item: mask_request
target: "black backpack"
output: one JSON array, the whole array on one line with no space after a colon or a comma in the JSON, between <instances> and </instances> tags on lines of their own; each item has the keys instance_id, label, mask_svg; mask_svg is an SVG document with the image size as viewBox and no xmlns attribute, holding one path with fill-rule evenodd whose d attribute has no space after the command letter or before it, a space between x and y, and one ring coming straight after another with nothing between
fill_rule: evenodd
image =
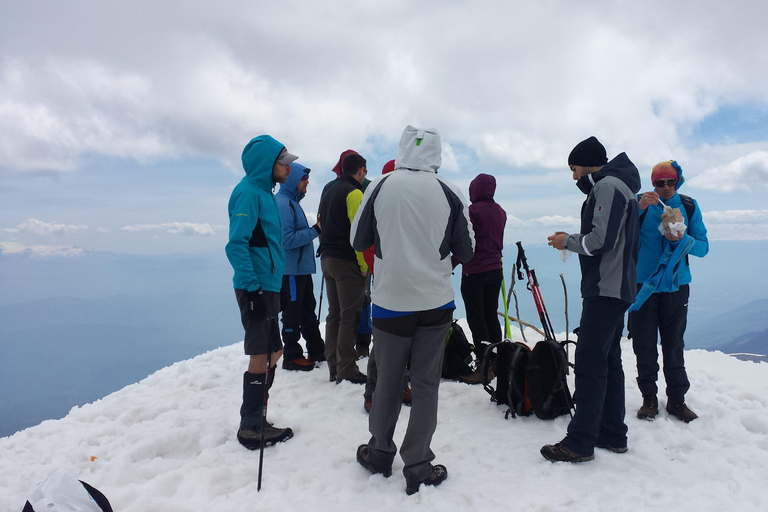
<instances>
[{"instance_id":1,"label":"black backpack","mask_svg":"<svg viewBox=\"0 0 768 512\"><path fill-rule=\"evenodd\" d=\"M569 364L565 350L562 344L554 340L544 340L538 342L532 350L529 358L527 379L528 387L528 393L534 414L541 419L552 419L565 414L572 414L573 402L566 378ZM574 343L570 340L563 343Z\"/></svg>"},{"instance_id":2,"label":"black backpack","mask_svg":"<svg viewBox=\"0 0 768 512\"><path fill-rule=\"evenodd\" d=\"M444 356L442 368L442 377L446 379L456 379L473 371L472 364L472 354L474 347L468 340L462 329L455 319L453 320L445 341Z\"/></svg>"},{"instance_id":3,"label":"black backpack","mask_svg":"<svg viewBox=\"0 0 768 512\"><path fill-rule=\"evenodd\" d=\"M531 350L525 343L504 340L487 347L482 356L480 369L483 387L491 396L491 401L509 406L504 417L529 416L533 409L529 398L527 376ZM496 389L490 385L489 370L493 368L496 378Z\"/></svg>"}]
</instances>

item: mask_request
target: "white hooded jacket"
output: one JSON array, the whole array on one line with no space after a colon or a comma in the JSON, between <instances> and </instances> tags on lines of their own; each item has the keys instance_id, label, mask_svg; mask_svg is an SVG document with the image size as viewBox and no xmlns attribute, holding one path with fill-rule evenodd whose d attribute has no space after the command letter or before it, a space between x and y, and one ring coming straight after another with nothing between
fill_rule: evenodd
<instances>
[{"instance_id":1,"label":"white hooded jacket","mask_svg":"<svg viewBox=\"0 0 768 512\"><path fill-rule=\"evenodd\" d=\"M350 241L355 250L362 251L375 244L374 259L375 278L372 299L374 304L393 311L424 311L441 307L452 301L455 297L450 278L452 270L451 253L463 264L471 259L474 249L474 236L466 202L458 187L436 174L441 162L441 145L439 133L433 129L417 129L409 125L403 132L394 171L369 184L351 227Z\"/></svg>"}]
</instances>

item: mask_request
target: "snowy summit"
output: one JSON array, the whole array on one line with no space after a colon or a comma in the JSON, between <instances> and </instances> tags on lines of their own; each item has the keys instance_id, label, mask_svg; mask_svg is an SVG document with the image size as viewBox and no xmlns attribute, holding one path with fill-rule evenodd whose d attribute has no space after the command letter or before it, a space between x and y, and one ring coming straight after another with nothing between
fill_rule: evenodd
<instances>
[{"instance_id":1,"label":"snowy summit","mask_svg":"<svg viewBox=\"0 0 768 512\"><path fill-rule=\"evenodd\" d=\"M634 381L635 361L628 339L623 344L630 448L625 455L596 450L594 461L578 465L548 462L539 455L540 446L562 439L569 419L566 415L550 422L531 417L505 420L502 408L492 404L483 388L444 380L441 385L438 426L433 443L437 463L447 465L449 477L439 488L424 487L415 496L406 496L401 459L396 457L391 478L368 474L355 460L355 448L369 439L361 385L328 383L327 371L284 372L271 394L268 417L277 424L292 427L295 438L265 450L262 490L257 492L258 451L245 450L236 439L243 356L242 342L175 364L89 405L75 408L62 420L48 421L0 440L0 511L20 510L39 482L61 467L102 491L117 512L177 511L342 510L390 511L414 505L428 511L503 510L595 512L600 511L768 511L768 494L763 490L768 477L768 364L739 361L721 353L693 350L685 354L692 385L689 402L701 417L688 425L667 416L664 410L654 422L639 421L632 413L643 402ZM399 445L407 422L402 417L394 438ZM400 414L407 417L410 408L404 406Z\"/></svg>"}]
</instances>

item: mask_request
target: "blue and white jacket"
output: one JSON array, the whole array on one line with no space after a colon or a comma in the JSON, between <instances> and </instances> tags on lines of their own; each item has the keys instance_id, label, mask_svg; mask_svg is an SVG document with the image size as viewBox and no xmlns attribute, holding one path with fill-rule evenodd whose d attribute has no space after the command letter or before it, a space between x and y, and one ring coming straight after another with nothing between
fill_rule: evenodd
<instances>
[{"instance_id":1,"label":"blue and white jacket","mask_svg":"<svg viewBox=\"0 0 768 512\"><path fill-rule=\"evenodd\" d=\"M316 273L315 254L313 240L318 237L318 231L309 225L300 203L304 196L298 192L297 187L304 176L309 174L310 169L294 161L291 165L291 171L285 183L281 185L279 190L275 197L278 205L282 222L283 246L285 258L285 275L307 275Z\"/></svg>"}]
</instances>

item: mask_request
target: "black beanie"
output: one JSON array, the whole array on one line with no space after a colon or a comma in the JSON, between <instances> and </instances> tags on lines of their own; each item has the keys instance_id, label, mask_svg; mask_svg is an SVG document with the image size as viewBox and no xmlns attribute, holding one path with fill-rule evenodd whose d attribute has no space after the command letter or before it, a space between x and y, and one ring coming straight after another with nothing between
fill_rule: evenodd
<instances>
[{"instance_id":1,"label":"black beanie","mask_svg":"<svg viewBox=\"0 0 768 512\"><path fill-rule=\"evenodd\" d=\"M606 150L596 137L592 136L581 142L575 146L569 155L568 160L568 165L577 165L587 167L604 166L607 162Z\"/></svg>"}]
</instances>

